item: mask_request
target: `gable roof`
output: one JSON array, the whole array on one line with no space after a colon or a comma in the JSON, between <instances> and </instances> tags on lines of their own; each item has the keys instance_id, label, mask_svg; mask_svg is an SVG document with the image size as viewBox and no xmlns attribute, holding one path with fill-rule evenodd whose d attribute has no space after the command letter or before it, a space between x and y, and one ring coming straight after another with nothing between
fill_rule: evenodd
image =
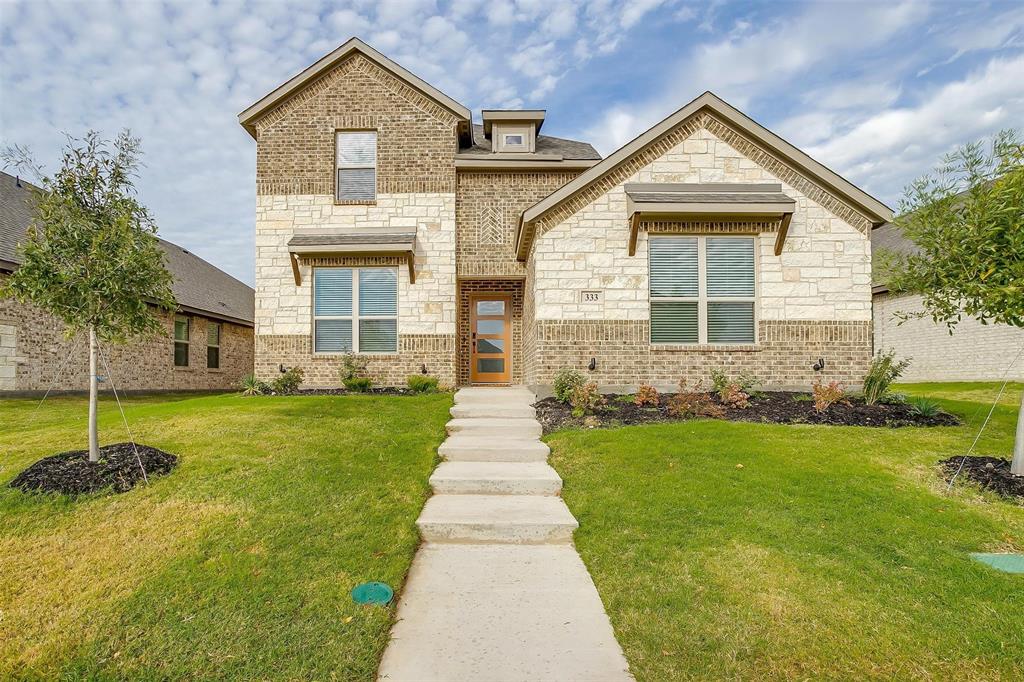
<instances>
[{"instance_id":1,"label":"gable roof","mask_svg":"<svg viewBox=\"0 0 1024 682\"><path fill-rule=\"evenodd\" d=\"M811 178L864 213L877 226L892 219L892 210L836 173L748 117L709 91L696 98L548 196L524 211L520 220L515 247L520 260L524 260L533 232L524 239L525 227L599 179L689 118L703 110L707 110L782 157Z\"/></svg>"},{"instance_id":2,"label":"gable roof","mask_svg":"<svg viewBox=\"0 0 1024 682\"><path fill-rule=\"evenodd\" d=\"M254 290L250 287L185 249L169 241L158 239L165 256L165 265L174 278L172 290L182 310L251 326L254 320ZM43 191L32 184L0 171L0 270L12 271L22 262L17 247L25 236L35 213L36 191Z\"/></svg>"},{"instance_id":3,"label":"gable roof","mask_svg":"<svg viewBox=\"0 0 1024 682\"><path fill-rule=\"evenodd\" d=\"M355 53L359 53L467 122L471 121L471 113L469 109L388 58L356 37L353 37L284 83L238 114L239 122L255 140L256 136L255 121L292 95L296 93L346 58Z\"/></svg>"}]
</instances>

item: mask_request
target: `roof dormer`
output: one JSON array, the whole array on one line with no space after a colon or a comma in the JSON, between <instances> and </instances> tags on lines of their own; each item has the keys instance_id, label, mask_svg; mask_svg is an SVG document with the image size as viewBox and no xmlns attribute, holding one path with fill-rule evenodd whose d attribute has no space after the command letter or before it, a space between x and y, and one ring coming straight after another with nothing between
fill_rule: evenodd
<instances>
[{"instance_id":1,"label":"roof dormer","mask_svg":"<svg viewBox=\"0 0 1024 682\"><path fill-rule=\"evenodd\" d=\"M491 148L493 153L534 153L536 149L536 139L545 118L545 110L482 110L484 136L491 141Z\"/></svg>"}]
</instances>

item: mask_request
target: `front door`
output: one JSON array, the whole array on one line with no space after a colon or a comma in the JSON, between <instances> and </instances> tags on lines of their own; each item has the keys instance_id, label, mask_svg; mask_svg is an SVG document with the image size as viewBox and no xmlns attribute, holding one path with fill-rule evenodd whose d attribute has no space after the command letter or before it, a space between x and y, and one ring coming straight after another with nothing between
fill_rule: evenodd
<instances>
[{"instance_id":1,"label":"front door","mask_svg":"<svg viewBox=\"0 0 1024 682\"><path fill-rule=\"evenodd\" d=\"M511 297L507 295L480 295L471 297L471 382L476 383L509 383L511 374L510 360L511 356Z\"/></svg>"}]
</instances>

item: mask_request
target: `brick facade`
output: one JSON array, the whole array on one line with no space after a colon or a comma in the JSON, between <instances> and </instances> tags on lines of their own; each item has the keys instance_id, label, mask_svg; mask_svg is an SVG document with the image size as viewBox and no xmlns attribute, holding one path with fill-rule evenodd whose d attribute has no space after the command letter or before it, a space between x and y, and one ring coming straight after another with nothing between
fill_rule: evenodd
<instances>
[{"instance_id":1,"label":"brick facade","mask_svg":"<svg viewBox=\"0 0 1024 682\"><path fill-rule=\"evenodd\" d=\"M207 318L191 314L189 368L174 367L173 315L161 313L161 331L157 334L125 345L105 344L101 347L109 366L111 380L118 391L195 390L235 390L243 376L253 371L253 331L251 327L221 321L220 369L207 369ZM62 323L36 307L0 299L0 390L32 393L48 391L88 391L88 343L84 334L69 340L64 337ZM101 390L109 390L111 382L100 383ZM100 371L105 376L107 372L101 362Z\"/></svg>"},{"instance_id":2,"label":"brick facade","mask_svg":"<svg viewBox=\"0 0 1024 682\"><path fill-rule=\"evenodd\" d=\"M1006 376L1012 380L1024 380L1024 359L1018 360L1007 376L1007 370L1024 345L1024 330L1006 325L982 324L974 318L966 318L957 325L951 335L944 324L935 324L930 317L913 318L901 323L896 312L915 314L925 312L919 295L892 295L885 293L874 296L874 345L876 352L894 350L899 358L910 358L911 364L902 377L907 381L950 381L1001 380Z\"/></svg>"}]
</instances>

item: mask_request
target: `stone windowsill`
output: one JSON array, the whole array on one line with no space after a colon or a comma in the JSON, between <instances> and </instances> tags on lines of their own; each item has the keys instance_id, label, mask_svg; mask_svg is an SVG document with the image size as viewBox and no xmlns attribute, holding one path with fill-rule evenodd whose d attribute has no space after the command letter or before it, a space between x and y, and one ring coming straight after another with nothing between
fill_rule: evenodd
<instances>
[{"instance_id":1,"label":"stone windowsill","mask_svg":"<svg viewBox=\"0 0 1024 682\"><path fill-rule=\"evenodd\" d=\"M377 200L344 200L334 199L334 205L339 206L377 206Z\"/></svg>"},{"instance_id":2,"label":"stone windowsill","mask_svg":"<svg viewBox=\"0 0 1024 682\"><path fill-rule=\"evenodd\" d=\"M352 354L355 358L362 359L391 358L398 356L400 352L397 351L393 352L363 353ZM315 357L331 358L332 357L343 357L350 354L343 352L314 352L311 354Z\"/></svg>"},{"instance_id":3,"label":"stone windowsill","mask_svg":"<svg viewBox=\"0 0 1024 682\"><path fill-rule=\"evenodd\" d=\"M705 344L683 345L651 344L649 349L653 352L759 352L763 350L762 346L758 344Z\"/></svg>"}]
</instances>

